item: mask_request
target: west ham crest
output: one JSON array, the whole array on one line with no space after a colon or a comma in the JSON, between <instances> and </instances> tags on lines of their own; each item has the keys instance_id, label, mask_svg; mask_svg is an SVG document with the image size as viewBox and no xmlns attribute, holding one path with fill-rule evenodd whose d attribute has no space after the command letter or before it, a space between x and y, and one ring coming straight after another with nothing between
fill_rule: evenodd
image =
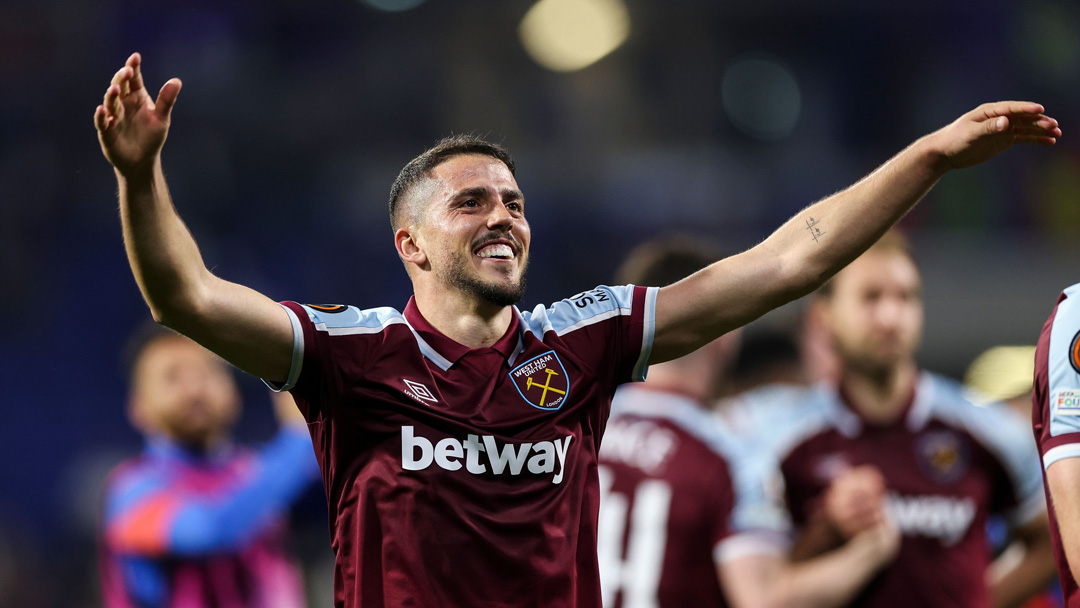
<instances>
[{"instance_id":1,"label":"west ham crest","mask_svg":"<svg viewBox=\"0 0 1080 608\"><path fill-rule=\"evenodd\" d=\"M970 467L970 449L965 439L952 431L940 430L928 432L919 437L916 443L916 457L921 469L932 479L943 484L951 484L959 480Z\"/></svg>"},{"instance_id":2,"label":"west ham crest","mask_svg":"<svg viewBox=\"0 0 1080 608\"><path fill-rule=\"evenodd\" d=\"M569 378L557 354L553 351L549 351L521 364L509 372L509 376L523 399L533 407L547 411L559 410L567 401L570 389Z\"/></svg>"}]
</instances>

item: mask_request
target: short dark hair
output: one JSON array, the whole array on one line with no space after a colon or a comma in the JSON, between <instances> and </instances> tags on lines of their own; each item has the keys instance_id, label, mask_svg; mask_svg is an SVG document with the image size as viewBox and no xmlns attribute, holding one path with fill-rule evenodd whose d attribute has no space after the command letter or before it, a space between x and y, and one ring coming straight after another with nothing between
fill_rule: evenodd
<instances>
[{"instance_id":1,"label":"short dark hair","mask_svg":"<svg viewBox=\"0 0 1080 608\"><path fill-rule=\"evenodd\" d=\"M646 242L633 249L616 273L616 282L620 284L629 284L662 287L679 281L703 269L724 256L719 247L712 243L699 238L683 235L671 235Z\"/></svg>"},{"instance_id":2,"label":"short dark hair","mask_svg":"<svg viewBox=\"0 0 1080 608\"><path fill-rule=\"evenodd\" d=\"M860 257L869 253L897 253L905 256L918 268L918 262L909 241L899 229L892 228L866 250ZM813 292L816 297L827 298L833 296L835 275ZM843 271L842 269L837 274Z\"/></svg>"},{"instance_id":3,"label":"short dark hair","mask_svg":"<svg viewBox=\"0 0 1080 608\"><path fill-rule=\"evenodd\" d=\"M508 151L500 145L491 143L477 136L470 134L459 134L443 138L432 147L406 164L393 183L390 191L389 210L392 227L396 230L399 226L399 215L400 202L411 188L423 179L430 176L431 170L450 158L461 155L478 154L488 156L500 161L515 175L515 163Z\"/></svg>"}]
</instances>

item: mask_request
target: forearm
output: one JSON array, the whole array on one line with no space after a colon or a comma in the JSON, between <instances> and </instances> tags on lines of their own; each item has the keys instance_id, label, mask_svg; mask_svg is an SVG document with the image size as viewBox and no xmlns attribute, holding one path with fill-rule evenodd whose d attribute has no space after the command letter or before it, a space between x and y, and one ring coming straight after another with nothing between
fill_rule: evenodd
<instances>
[{"instance_id":1,"label":"forearm","mask_svg":"<svg viewBox=\"0 0 1080 608\"><path fill-rule=\"evenodd\" d=\"M765 255L779 260L781 299L785 301L802 296L816 288L860 254L906 214L947 171L948 165L935 143L935 133L919 139L874 171L848 188L808 206L780 227L761 244Z\"/></svg>"},{"instance_id":2,"label":"forearm","mask_svg":"<svg viewBox=\"0 0 1080 608\"><path fill-rule=\"evenodd\" d=\"M1031 544L1015 543L995 562L991 569L991 595L995 608L1009 608L1022 605L1027 599L1044 590L1053 579L1056 569L1052 548L1048 542ZM1023 553L1019 559L1015 558L1014 549Z\"/></svg>"},{"instance_id":3,"label":"forearm","mask_svg":"<svg viewBox=\"0 0 1080 608\"><path fill-rule=\"evenodd\" d=\"M164 324L174 325L179 321L178 316L198 311L206 282L211 276L204 263L195 241L174 208L158 156L151 166L132 175L125 175L117 171L121 219L126 252L136 281L155 318Z\"/></svg>"},{"instance_id":4,"label":"forearm","mask_svg":"<svg viewBox=\"0 0 1080 608\"><path fill-rule=\"evenodd\" d=\"M840 547L813 559L787 565L773 586L767 606L779 607L827 607L847 605L883 566L880 550L871 543L854 539Z\"/></svg>"}]
</instances>

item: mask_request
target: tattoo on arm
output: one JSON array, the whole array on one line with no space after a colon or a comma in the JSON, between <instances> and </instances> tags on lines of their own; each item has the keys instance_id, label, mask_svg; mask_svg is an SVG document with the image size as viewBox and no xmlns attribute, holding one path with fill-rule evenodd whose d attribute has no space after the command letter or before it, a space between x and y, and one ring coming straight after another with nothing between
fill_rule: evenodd
<instances>
[{"instance_id":1,"label":"tattoo on arm","mask_svg":"<svg viewBox=\"0 0 1080 608\"><path fill-rule=\"evenodd\" d=\"M815 242L819 242L819 239L826 234L817 224L820 223L811 216L806 222L806 228L810 233L812 238Z\"/></svg>"}]
</instances>

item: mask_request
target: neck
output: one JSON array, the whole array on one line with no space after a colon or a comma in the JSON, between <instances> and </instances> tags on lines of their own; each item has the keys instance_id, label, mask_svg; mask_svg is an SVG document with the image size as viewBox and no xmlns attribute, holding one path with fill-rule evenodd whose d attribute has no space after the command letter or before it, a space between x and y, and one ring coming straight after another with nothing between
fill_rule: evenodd
<instances>
[{"instance_id":1,"label":"neck","mask_svg":"<svg viewBox=\"0 0 1080 608\"><path fill-rule=\"evenodd\" d=\"M414 297L416 305L426 321L447 337L469 348L480 348L492 346L505 334L513 318L513 307L495 305L459 291L442 289L437 292L417 286Z\"/></svg>"},{"instance_id":2,"label":"neck","mask_svg":"<svg viewBox=\"0 0 1080 608\"><path fill-rule=\"evenodd\" d=\"M867 420L873 423L884 424L895 422L903 413L907 401L911 395L917 378L917 369L914 361L906 361L892 367L876 370L858 369L847 365L843 371L839 385L852 402L851 405Z\"/></svg>"}]
</instances>

